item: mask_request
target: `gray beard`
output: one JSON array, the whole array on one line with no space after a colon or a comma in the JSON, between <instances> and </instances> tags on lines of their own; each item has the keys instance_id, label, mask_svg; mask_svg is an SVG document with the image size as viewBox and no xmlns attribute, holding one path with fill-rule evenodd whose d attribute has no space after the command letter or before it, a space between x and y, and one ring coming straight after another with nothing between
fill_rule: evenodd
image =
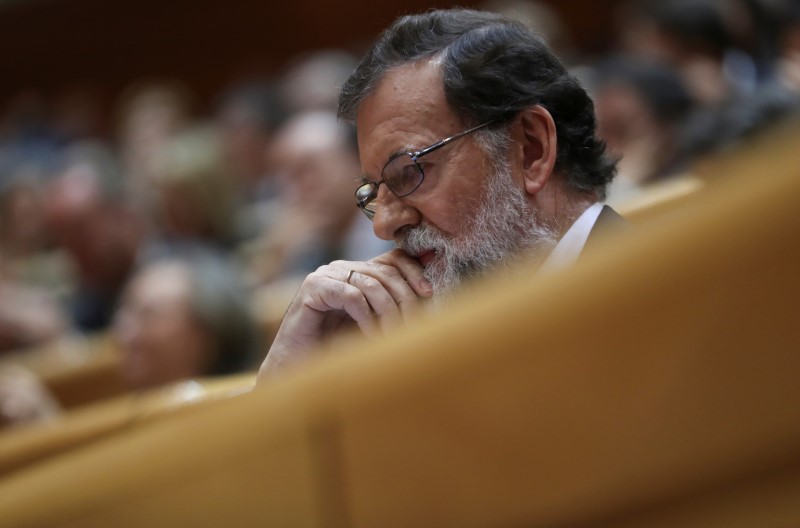
<instances>
[{"instance_id":1,"label":"gray beard","mask_svg":"<svg viewBox=\"0 0 800 528\"><path fill-rule=\"evenodd\" d=\"M433 249L437 256L426 266L424 275L431 283L435 300L441 300L450 296L467 281L501 269L510 269L513 262L522 257L545 257L557 243L558 237L555 231L537 218L537 214L530 205L523 190L513 183L511 172L507 166L497 167L484 182L478 210L468 219L462 234L450 239L433 226L421 224L405 232L397 241L397 245L407 253L414 255Z\"/></svg>"}]
</instances>

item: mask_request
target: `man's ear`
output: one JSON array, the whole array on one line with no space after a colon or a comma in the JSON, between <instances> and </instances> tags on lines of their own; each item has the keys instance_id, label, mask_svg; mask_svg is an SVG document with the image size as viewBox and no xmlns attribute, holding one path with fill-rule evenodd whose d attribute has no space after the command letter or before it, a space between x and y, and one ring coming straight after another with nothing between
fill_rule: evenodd
<instances>
[{"instance_id":1,"label":"man's ear","mask_svg":"<svg viewBox=\"0 0 800 528\"><path fill-rule=\"evenodd\" d=\"M528 194L535 195L547 184L554 170L557 156L557 140L555 123L549 111L543 107L537 105L526 109L520 113L520 126L518 133L521 149L517 151L521 158L520 168L523 176L525 189Z\"/></svg>"}]
</instances>

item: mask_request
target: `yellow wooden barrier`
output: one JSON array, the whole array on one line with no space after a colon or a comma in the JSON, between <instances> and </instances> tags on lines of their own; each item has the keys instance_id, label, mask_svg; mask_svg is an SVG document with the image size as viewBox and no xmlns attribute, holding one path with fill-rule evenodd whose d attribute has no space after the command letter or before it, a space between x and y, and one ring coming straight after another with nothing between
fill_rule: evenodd
<instances>
[{"instance_id":1,"label":"yellow wooden barrier","mask_svg":"<svg viewBox=\"0 0 800 528\"><path fill-rule=\"evenodd\" d=\"M49 458L138 426L203 405L248 392L254 383L255 373L249 373L234 376L177 382L164 387L136 393L131 393L82 407L50 423L16 428L0 433L0 477Z\"/></svg>"},{"instance_id":2,"label":"yellow wooden barrier","mask_svg":"<svg viewBox=\"0 0 800 528\"><path fill-rule=\"evenodd\" d=\"M0 369L4 365L21 365L36 375L64 408L69 409L128 392L129 388L122 375L119 352L110 337L104 335L87 338L75 337L64 339L50 345L35 349L7 355L0 360Z\"/></svg>"}]
</instances>

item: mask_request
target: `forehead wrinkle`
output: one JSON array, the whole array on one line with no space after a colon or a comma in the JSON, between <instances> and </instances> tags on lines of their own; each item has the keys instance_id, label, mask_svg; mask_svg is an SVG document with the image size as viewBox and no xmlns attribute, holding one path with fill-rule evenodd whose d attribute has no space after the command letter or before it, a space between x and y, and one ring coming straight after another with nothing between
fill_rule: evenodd
<instances>
[{"instance_id":1,"label":"forehead wrinkle","mask_svg":"<svg viewBox=\"0 0 800 528\"><path fill-rule=\"evenodd\" d=\"M374 90L363 101L356 117L361 154L362 170L367 174L380 171L388 160L399 153L414 152L434 143L458 127L459 121L447 105L441 81L440 65L429 59L406 64L393 68L384 75Z\"/></svg>"}]
</instances>

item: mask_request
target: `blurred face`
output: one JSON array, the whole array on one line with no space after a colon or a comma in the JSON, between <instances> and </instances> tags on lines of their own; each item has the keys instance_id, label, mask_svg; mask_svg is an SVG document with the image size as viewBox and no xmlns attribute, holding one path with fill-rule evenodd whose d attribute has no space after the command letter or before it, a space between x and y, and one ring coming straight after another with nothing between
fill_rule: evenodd
<instances>
[{"instance_id":1,"label":"blurred face","mask_svg":"<svg viewBox=\"0 0 800 528\"><path fill-rule=\"evenodd\" d=\"M138 243L138 227L127 209L104 201L98 189L98 176L88 164L79 163L68 168L50 183L46 191L45 213L48 231L57 245L65 251L75 263L82 282L98 287L115 291L120 287L128 275Z\"/></svg>"},{"instance_id":2,"label":"blurred face","mask_svg":"<svg viewBox=\"0 0 800 528\"><path fill-rule=\"evenodd\" d=\"M150 387L182 379L200 376L207 372L212 360L212 348L208 333L190 311L190 298L191 286L186 270L178 263L161 263L146 268L130 284L115 319L114 330L123 354L123 373L133 387Z\"/></svg>"},{"instance_id":3,"label":"blurred face","mask_svg":"<svg viewBox=\"0 0 800 528\"><path fill-rule=\"evenodd\" d=\"M633 88L618 83L606 85L595 92L595 106L598 125L597 134L605 140L609 150L616 155L623 155L630 144L640 142L657 134L657 124L642 98Z\"/></svg>"},{"instance_id":4,"label":"blurred face","mask_svg":"<svg viewBox=\"0 0 800 528\"><path fill-rule=\"evenodd\" d=\"M303 211L303 215L319 217L334 226L340 226L358 213L353 201L353 185L359 170L358 159L345 143L334 115L325 113L308 113L294 119L281 131L271 151L273 164L284 191L283 196L293 210Z\"/></svg>"}]
</instances>

